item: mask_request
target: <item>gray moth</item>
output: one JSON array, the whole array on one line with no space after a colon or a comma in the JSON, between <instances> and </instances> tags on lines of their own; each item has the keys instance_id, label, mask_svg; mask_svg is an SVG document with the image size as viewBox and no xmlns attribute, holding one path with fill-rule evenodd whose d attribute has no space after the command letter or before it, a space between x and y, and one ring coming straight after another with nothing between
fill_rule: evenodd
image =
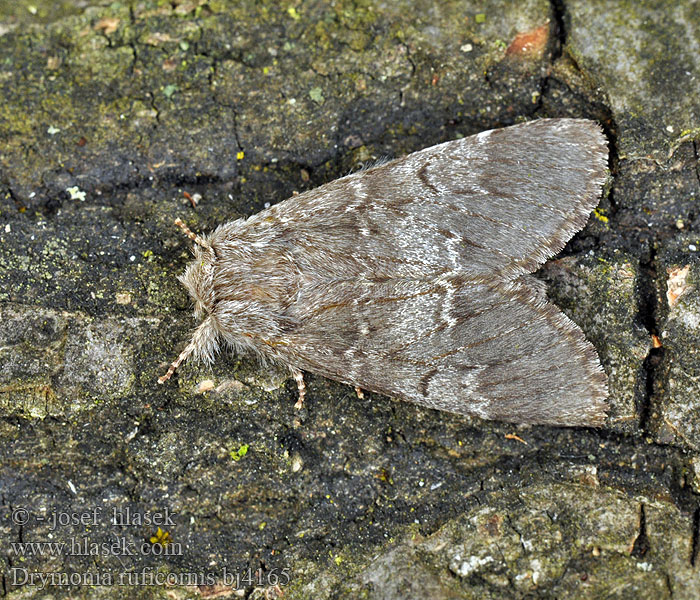
<instances>
[{"instance_id":1,"label":"gray moth","mask_svg":"<svg viewBox=\"0 0 700 600\"><path fill-rule=\"evenodd\" d=\"M179 278L192 296L197 326L186 348L159 382L163 383L190 354L210 364L222 346L286 365L299 384L300 402L304 395L303 371L439 410L511 422L571 426L600 426L606 417L607 382L595 350L578 326L547 300L543 284L530 275L583 227L596 204L607 173L607 142L596 122L578 119L542 119L446 142L336 180L282 202L248 218L225 223L208 235L198 236L177 220L195 244L194 259Z\"/></svg>"}]
</instances>

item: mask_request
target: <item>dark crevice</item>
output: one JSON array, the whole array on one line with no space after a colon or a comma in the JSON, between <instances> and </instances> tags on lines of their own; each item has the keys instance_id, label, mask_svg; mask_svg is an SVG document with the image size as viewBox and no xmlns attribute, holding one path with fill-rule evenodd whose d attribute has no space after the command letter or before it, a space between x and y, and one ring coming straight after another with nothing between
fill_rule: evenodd
<instances>
[{"instance_id":1,"label":"dark crevice","mask_svg":"<svg viewBox=\"0 0 700 600\"><path fill-rule=\"evenodd\" d=\"M700 558L700 508L696 508L693 514L692 533L691 552L690 563L692 567L696 567Z\"/></svg>"},{"instance_id":2,"label":"dark crevice","mask_svg":"<svg viewBox=\"0 0 700 600\"><path fill-rule=\"evenodd\" d=\"M602 128L605 136L608 141L608 167L612 176L616 175L619 171L618 135L615 122L609 109L605 109L605 114L598 115L598 121ZM617 211L617 205L614 195L615 188L611 185L609 190L608 197L611 207L610 217L614 216Z\"/></svg>"},{"instance_id":3,"label":"dark crevice","mask_svg":"<svg viewBox=\"0 0 700 600\"><path fill-rule=\"evenodd\" d=\"M652 244L648 257L640 262L640 276L638 289L639 297L639 320L650 335L655 337L659 335L659 331L657 323L658 301L656 286L657 282L656 265L656 249ZM657 371L663 356L663 347L656 348L652 347L643 363L643 371L644 385L638 407L639 417L639 426L642 431L646 430L650 414L656 379Z\"/></svg>"},{"instance_id":4,"label":"dark crevice","mask_svg":"<svg viewBox=\"0 0 700 600\"><path fill-rule=\"evenodd\" d=\"M510 527L515 531L518 536L519 543L524 552L529 552L524 542L523 536L521 531L516 527L511 518L508 515L505 519L505 521L508 525Z\"/></svg>"},{"instance_id":5,"label":"dark crevice","mask_svg":"<svg viewBox=\"0 0 700 600\"><path fill-rule=\"evenodd\" d=\"M244 148L241 142L239 133L238 120L238 114L235 108L231 106L233 117L233 133L239 150L244 152Z\"/></svg>"},{"instance_id":6,"label":"dark crevice","mask_svg":"<svg viewBox=\"0 0 700 600\"><path fill-rule=\"evenodd\" d=\"M155 111L156 112L155 116L155 120L156 124L160 124L160 110L156 102L155 94L152 92L146 92L146 100Z\"/></svg>"},{"instance_id":7,"label":"dark crevice","mask_svg":"<svg viewBox=\"0 0 700 600\"><path fill-rule=\"evenodd\" d=\"M409 46L405 45L402 46L405 48L406 54L406 58L408 62L411 66L411 72L410 76L412 79L415 75L417 70L417 66L411 55Z\"/></svg>"},{"instance_id":8,"label":"dark crevice","mask_svg":"<svg viewBox=\"0 0 700 600\"><path fill-rule=\"evenodd\" d=\"M674 596L673 583L673 582L670 575L667 570L664 574L665 584L668 591L671 598Z\"/></svg>"},{"instance_id":9,"label":"dark crevice","mask_svg":"<svg viewBox=\"0 0 700 600\"><path fill-rule=\"evenodd\" d=\"M635 540L631 554L634 558L641 559L649 551L650 547L649 539L646 530L646 517L644 504L640 504L639 525L639 534Z\"/></svg>"},{"instance_id":10,"label":"dark crevice","mask_svg":"<svg viewBox=\"0 0 700 600\"><path fill-rule=\"evenodd\" d=\"M551 7L553 26L553 34L555 41L554 48L553 46L551 61L554 62L562 56L564 47L566 43L567 34L567 30L565 22L566 16L566 10L562 0L551 0Z\"/></svg>"},{"instance_id":11,"label":"dark crevice","mask_svg":"<svg viewBox=\"0 0 700 600\"><path fill-rule=\"evenodd\" d=\"M129 67L129 77L133 77L137 67L136 66L139 60L136 43L130 42L126 45L131 48L132 54L132 59L131 63Z\"/></svg>"},{"instance_id":12,"label":"dark crevice","mask_svg":"<svg viewBox=\"0 0 700 600\"><path fill-rule=\"evenodd\" d=\"M19 200L13 192L11 188L8 188L8 193L10 198L14 203L18 211L18 212L23 213L26 211L26 205L20 200Z\"/></svg>"},{"instance_id":13,"label":"dark crevice","mask_svg":"<svg viewBox=\"0 0 700 600\"><path fill-rule=\"evenodd\" d=\"M545 96L548 92L549 88L549 73L546 76L540 79L538 86L537 94L538 94L536 103L533 110L533 115L535 115L541 111L543 106Z\"/></svg>"},{"instance_id":14,"label":"dark crevice","mask_svg":"<svg viewBox=\"0 0 700 600\"><path fill-rule=\"evenodd\" d=\"M695 172L699 187L700 187L700 156L698 150L698 142L693 140L693 150L695 162Z\"/></svg>"},{"instance_id":15,"label":"dark crevice","mask_svg":"<svg viewBox=\"0 0 700 600\"><path fill-rule=\"evenodd\" d=\"M537 102L534 108L534 113L540 111L543 105L544 97L549 93L551 71L554 64L562 55L564 46L566 42L566 29L564 21L564 8L563 3L559 0L552 0L551 5L550 47L551 49L551 55L549 61L549 67L545 76L541 78L538 88L538 94Z\"/></svg>"}]
</instances>

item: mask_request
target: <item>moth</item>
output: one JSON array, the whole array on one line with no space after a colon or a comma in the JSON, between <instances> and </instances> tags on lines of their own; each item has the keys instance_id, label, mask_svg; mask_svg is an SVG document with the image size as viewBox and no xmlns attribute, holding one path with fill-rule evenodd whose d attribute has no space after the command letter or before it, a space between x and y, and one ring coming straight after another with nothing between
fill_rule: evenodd
<instances>
[{"instance_id":1,"label":"moth","mask_svg":"<svg viewBox=\"0 0 700 600\"><path fill-rule=\"evenodd\" d=\"M179 278L191 295L198 324L187 346L159 382L163 383L190 354L210 364L222 346L285 365L298 382L300 402L304 395L303 371L439 410L511 422L568 426L601 426L606 416L607 381L595 350L578 326L547 300L543 282L530 275L585 225L607 175L607 142L596 122L578 119L541 119L443 143L347 176L288 199L246 219L231 221L200 237L178 222L195 243L193 260Z\"/></svg>"}]
</instances>

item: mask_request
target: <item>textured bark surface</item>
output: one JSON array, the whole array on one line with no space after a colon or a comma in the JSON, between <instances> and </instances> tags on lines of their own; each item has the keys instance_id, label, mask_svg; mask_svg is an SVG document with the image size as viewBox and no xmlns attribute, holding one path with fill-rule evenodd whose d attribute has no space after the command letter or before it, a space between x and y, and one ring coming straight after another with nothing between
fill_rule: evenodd
<instances>
[{"instance_id":1,"label":"textured bark surface","mask_svg":"<svg viewBox=\"0 0 700 600\"><path fill-rule=\"evenodd\" d=\"M544 2L305 2L147 1L137 2L16 2L0 4L0 561L3 575L0 592L10 598L228 597L343 598L520 598L529 594L562 598L700 598L700 234L698 140L700 117L700 16L696 3ZM584 117L599 120L611 142L611 180L587 227L539 272L551 297L596 345L609 378L611 414L601 430L510 426L433 411L368 393L361 401L350 388L308 375L305 408L295 412L296 385L285 374L240 357L222 357L212 370L188 363L168 386L154 383L184 344L193 324L188 297L175 278L189 258L188 242L171 223L177 215L202 232L340 176L370 160L399 155L464 135L537 117ZM111 522L129 508L131 523ZM202 195L195 209L183 193ZM32 542L65 546L20 546Z\"/></svg>"}]
</instances>

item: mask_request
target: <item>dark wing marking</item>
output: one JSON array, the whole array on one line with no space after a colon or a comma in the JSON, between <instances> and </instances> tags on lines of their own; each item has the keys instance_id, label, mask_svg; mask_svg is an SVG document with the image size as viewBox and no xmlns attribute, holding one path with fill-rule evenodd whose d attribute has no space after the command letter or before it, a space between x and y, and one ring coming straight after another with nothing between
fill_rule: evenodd
<instances>
[{"instance_id":1,"label":"dark wing marking","mask_svg":"<svg viewBox=\"0 0 700 600\"><path fill-rule=\"evenodd\" d=\"M579 328L555 307L534 296L530 277L493 285L453 277L431 282L400 280L377 282L341 282L305 289L288 314L300 324L284 334L283 359L296 367L366 389L452 412L521 423L594 426L601 424L605 416L606 382L595 352Z\"/></svg>"}]
</instances>

